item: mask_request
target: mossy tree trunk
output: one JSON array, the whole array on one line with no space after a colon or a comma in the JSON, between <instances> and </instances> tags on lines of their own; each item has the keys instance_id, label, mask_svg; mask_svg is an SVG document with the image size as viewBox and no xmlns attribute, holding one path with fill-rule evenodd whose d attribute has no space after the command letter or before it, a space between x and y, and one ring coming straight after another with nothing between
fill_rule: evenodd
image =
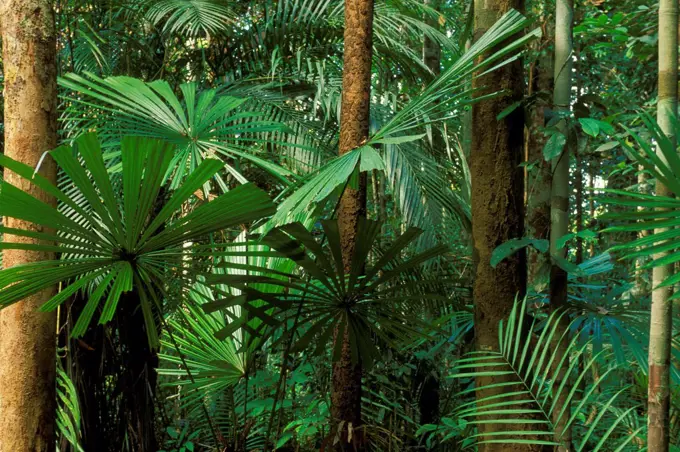
<instances>
[{"instance_id":1,"label":"mossy tree trunk","mask_svg":"<svg viewBox=\"0 0 680 452\"><path fill-rule=\"evenodd\" d=\"M554 27L552 23L548 3L544 2L538 6L537 14L541 17L542 38L536 42L538 56L532 67L530 75L528 93L534 100L528 109L527 148L527 162L529 166L527 172L527 228L526 235L534 238L548 240L550 235L550 192L552 173L551 164L543 157L543 149L547 140L543 132L547 122L546 117L551 104L547 101L553 93L553 64L551 48L554 37ZM550 261L548 253L541 253L531 247L527 250L528 270L528 284L539 291L548 285Z\"/></svg>"},{"instance_id":2,"label":"mossy tree trunk","mask_svg":"<svg viewBox=\"0 0 680 452\"><path fill-rule=\"evenodd\" d=\"M474 318L476 345L478 350L498 350L498 323L509 315L517 296L522 297L526 290L526 254L519 251L493 268L490 264L491 253L498 246L510 239L522 237L524 233L524 173L521 165L524 149L524 117L522 109L516 109L500 121L496 119L499 113L523 97L523 70L521 61L515 61L491 73L475 79L472 87L479 89L475 95L480 96L493 91L505 91L503 95L490 100L481 101L473 105L473 128L471 154L473 254L475 270L474 293ZM524 3L520 0L476 0L474 6L474 39L477 39L511 8L522 10ZM539 450L540 446L525 444L488 444L479 446L479 451L528 451ZM487 434L521 428L515 424L479 424L480 433ZM505 376L478 377L477 387L509 381ZM509 390L505 387L477 391L477 399L483 399Z\"/></svg>"},{"instance_id":3,"label":"mossy tree trunk","mask_svg":"<svg viewBox=\"0 0 680 452\"><path fill-rule=\"evenodd\" d=\"M56 37L52 4L46 0L4 0L1 5L4 82L5 155L35 168L44 153L56 147L57 133ZM54 451L56 332L56 312L40 313L37 309L55 294L56 287L41 292L0 311L0 452L13 452ZM24 250L5 250L2 263L7 267L55 258L50 254ZM55 204L54 200L30 183L9 171L5 171L4 180L44 202ZM39 173L56 183L56 165L48 155L40 166ZM40 231L36 225L10 218L4 218L4 227ZM33 239L8 235L4 240L15 242L36 243Z\"/></svg>"}]
</instances>

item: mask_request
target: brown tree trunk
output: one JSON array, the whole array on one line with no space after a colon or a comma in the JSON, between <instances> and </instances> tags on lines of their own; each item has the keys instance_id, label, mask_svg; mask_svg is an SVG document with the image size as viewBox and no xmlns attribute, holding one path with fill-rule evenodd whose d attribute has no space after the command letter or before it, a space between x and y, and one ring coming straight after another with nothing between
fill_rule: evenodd
<instances>
[{"instance_id":1,"label":"brown tree trunk","mask_svg":"<svg viewBox=\"0 0 680 452\"><path fill-rule=\"evenodd\" d=\"M543 148L547 140L543 133L543 129L546 125L546 114L551 105L546 101L553 92L553 62L550 53L545 50L550 44L554 36L554 26L550 18L547 4L543 4L539 13L542 20L543 37L537 44L540 55L534 63L529 82L529 95L535 99L528 110L529 117L527 147L527 162L532 166L527 171L527 228L526 235L534 238L548 240L550 235L550 191L552 175L550 162L545 160L543 153ZM528 282L535 290L540 291L548 284L550 262L549 255L531 248L527 250Z\"/></svg>"},{"instance_id":2,"label":"brown tree trunk","mask_svg":"<svg viewBox=\"0 0 680 452\"><path fill-rule=\"evenodd\" d=\"M522 62L516 61L473 81L473 87L481 90L475 95L480 96L499 89L507 92L503 96L473 104L473 129L471 154L473 253L475 267L474 300L476 346L478 350L498 350L498 323L509 315L514 304L515 297L524 295L526 288L526 254L520 251L493 268L490 264L491 253L498 246L510 239L522 237L524 232L524 183L523 170L520 166L523 152L524 118L522 109L517 109L500 121L496 120L497 115L510 105L522 98L523 90ZM521 0L500 1L476 0L474 6L474 38L478 39L499 18L511 8L521 10L523 5ZM539 450L537 446L517 444L488 444L479 446L480 452L516 451ZM481 434L512 430L523 427L517 425L492 423L478 425ZM480 377L477 381L477 387L509 381L503 377ZM505 388L477 391L477 399L489 397L509 390Z\"/></svg>"},{"instance_id":3,"label":"brown tree trunk","mask_svg":"<svg viewBox=\"0 0 680 452\"><path fill-rule=\"evenodd\" d=\"M339 154L342 155L360 146L368 138L371 88L373 0L345 0L344 54ZM361 435L356 430L361 424L361 391L362 363L352 361L349 339L349 332L345 330L343 337L335 337L335 341L342 340L342 352L339 360L333 364L332 413L334 422L343 429L339 432L342 440L337 443L337 448L352 450L356 447L361 447ZM351 260L355 246L359 218L366 218L366 174L360 174L358 187L347 186L340 200L338 218L343 259L346 271L350 270ZM347 433L351 427L353 443L349 445Z\"/></svg>"},{"instance_id":4,"label":"brown tree trunk","mask_svg":"<svg viewBox=\"0 0 680 452\"><path fill-rule=\"evenodd\" d=\"M5 155L35 168L44 152L56 147L57 137L56 36L51 2L44 0L4 0L1 6L4 77ZM55 294L56 287L24 299L0 312L0 452L14 452L53 451L55 447L54 431L56 340L56 313L39 313L37 309ZM54 258L52 254L21 250L5 250L3 258L4 267L8 267ZM5 171L4 180L43 201L55 204L54 200L28 182L9 171ZM40 166L40 173L56 183L56 165L48 156ZM6 217L3 222L6 227L37 230L36 225ZM35 243L33 239L6 235L5 241Z\"/></svg>"}]
</instances>

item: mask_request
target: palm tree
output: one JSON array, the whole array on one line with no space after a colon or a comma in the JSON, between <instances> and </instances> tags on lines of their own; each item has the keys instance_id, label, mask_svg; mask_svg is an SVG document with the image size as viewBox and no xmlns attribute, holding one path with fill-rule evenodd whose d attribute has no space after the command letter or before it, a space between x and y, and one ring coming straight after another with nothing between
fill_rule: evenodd
<instances>
[{"instance_id":1,"label":"palm tree","mask_svg":"<svg viewBox=\"0 0 680 452\"><path fill-rule=\"evenodd\" d=\"M372 56L373 44L373 18L374 0L346 0L345 5L345 15L342 94L340 128L339 155L342 156L368 141L371 97ZM360 433L361 419L361 407L362 361L352 358L350 333L348 329L335 331L334 342L342 344L340 357L333 364L331 405L333 417L342 440L338 442L340 451L353 447L349 445L352 428ZM366 174L359 174L358 185L351 184L345 188L340 200L338 212L338 223L343 261L346 273L350 271L358 239L358 228L360 220L366 217ZM362 433L354 436L354 443L362 447Z\"/></svg>"},{"instance_id":2,"label":"palm tree","mask_svg":"<svg viewBox=\"0 0 680 452\"><path fill-rule=\"evenodd\" d=\"M33 176L33 168L4 156L0 157L0 164L18 175L18 180L28 180L60 201L57 208L5 181L0 188L0 214L39 225L45 232L14 230L13 236L3 242L3 248L61 253L61 259L13 266L0 271L0 307L5 307L57 284L64 283L62 290L36 306L43 312L51 312L76 293L84 299L79 315L70 332L72 337L78 338L91 331L90 324L98 311L100 326L113 321L118 327L100 347L116 342L123 371L112 372L107 365L99 383L107 399L103 406L89 406L85 416L90 418L95 431L86 432L99 450L121 450L125 437L135 451L156 451L154 420L156 351L169 299L182 300L203 271L195 258L202 252L211 252L228 245L205 241L218 233L273 213L274 207L267 195L252 184L244 184L206 203L200 204L187 215L180 215L182 206L198 202L195 193L225 165L216 159L205 159L177 190L165 196L165 176L176 154L172 145L148 138L124 138L121 145L121 173L108 174L97 136L87 133L76 140L77 158L71 147L63 146L50 152L68 179L61 190L41 175ZM22 238L42 238L46 243L24 245ZM107 408L117 413L107 422ZM74 190L79 196L68 196Z\"/></svg>"},{"instance_id":3,"label":"palm tree","mask_svg":"<svg viewBox=\"0 0 680 452\"><path fill-rule=\"evenodd\" d=\"M36 168L40 165L40 174L52 181L56 180L57 173L55 163L49 156L40 164L43 153L55 147L57 137L56 35L52 2L44 0L4 1L0 10L3 16L2 33L3 46L5 155ZM56 284L49 284L41 291L28 294L17 304L0 312L0 391L0 451L45 451L54 449L56 321L56 313L37 312L37 308L56 293ZM25 245L4 252L3 263L4 268L16 268L23 265L37 265L54 257L52 252L35 248L45 243L40 237L22 235L20 230L36 230L33 222L7 216L2 225L5 241L19 241ZM54 204L54 197L12 171L5 170L4 179L45 203Z\"/></svg>"}]
</instances>

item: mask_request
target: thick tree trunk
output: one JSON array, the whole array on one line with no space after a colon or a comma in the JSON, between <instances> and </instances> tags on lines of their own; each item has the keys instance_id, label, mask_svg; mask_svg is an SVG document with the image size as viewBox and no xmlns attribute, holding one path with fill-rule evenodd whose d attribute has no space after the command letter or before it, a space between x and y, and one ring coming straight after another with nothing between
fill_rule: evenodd
<instances>
[{"instance_id":1,"label":"thick tree trunk","mask_svg":"<svg viewBox=\"0 0 680 452\"><path fill-rule=\"evenodd\" d=\"M370 99L371 89L373 0L345 0L344 55L339 154L342 155L358 147L367 140L369 132ZM352 361L349 339L349 333L347 329L342 337L335 336L335 341L343 340L341 358L333 364L332 413L336 426L341 426L341 440L336 445L341 449L361 448L362 436L356 429L361 425L361 391L362 363ZM358 187L347 186L340 200L338 218L343 260L347 272L350 268L355 245L359 219L366 216L366 175L361 173ZM352 438L354 444L348 444L347 432L350 428L354 431Z\"/></svg>"},{"instance_id":2,"label":"thick tree trunk","mask_svg":"<svg viewBox=\"0 0 680 452\"><path fill-rule=\"evenodd\" d=\"M674 271L672 264L653 268L653 285L651 313L649 357L648 420L648 451L665 451L669 449L670 360L672 321L672 303L669 299L672 293L672 287L655 288ZM659 40L658 45L659 59L657 121L665 134L675 143L677 139L674 132L673 117L677 117L678 99L678 0L661 0L659 6ZM657 195L670 195L668 188L657 182L656 189ZM664 254L654 255L655 259L663 258ZM661 233L664 229L657 229L654 233Z\"/></svg>"},{"instance_id":3,"label":"thick tree trunk","mask_svg":"<svg viewBox=\"0 0 680 452\"><path fill-rule=\"evenodd\" d=\"M536 43L541 54L534 64L529 84L529 95L533 95L535 99L528 111L529 117L527 147L527 162L533 166L527 171L527 228L526 235L534 238L548 240L550 235L550 192L552 173L550 162L546 161L543 155L543 149L547 140L543 132L546 125L546 113L550 106L546 99L553 93L553 63L550 53L544 50L550 45L554 35L554 27L550 20L547 4L542 4L540 14L542 20L543 38ZM536 290L543 290L547 285L549 277L550 260L547 253L541 253L531 247L527 250L528 284Z\"/></svg>"},{"instance_id":4,"label":"thick tree trunk","mask_svg":"<svg viewBox=\"0 0 680 452\"><path fill-rule=\"evenodd\" d=\"M4 77L5 155L34 167L36 167L43 153L56 147L57 137L56 36L51 2L44 0L4 0L1 6ZM55 447L54 431L56 340L56 313L39 313L37 309L56 293L53 288L27 298L0 312L0 452L14 452L53 451ZM50 254L21 250L5 250L2 263L7 267L54 258ZM40 200L55 204L54 200L23 179L5 170L5 181L20 188ZM56 182L56 165L48 156L40 166L40 174ZM38 230L35 225L5 217L4 226L12 228ZM33 239L23 238L7 235L5 240L15 242L36 243Z\"/></svg>"},{"instance_id":5,"label":"thick tree trunk","mask_svg":"<svg viewBox=\"0 0 680 452\"><path fill-rule=\"evenodd\" d=\"M555 111L569 111L571 102L573 55L573 0L557 0L556 7L554 83L553 103ZM567 257L566 247L558 248L557 244L560 238L567 234L569 229L569 168L570 160L568 132L566 122L562 121L558 126L567 139L567 144L559 155L552 160L553 175L551 195L551 218L550 251L553 256ZM567 272L553 263L551 270L550 285L550 303L553 310L564 308L567 300ZM568 407L558 423L557 418L565 404L568 391L564 390L555 402L557 406L553 413L553 420L555 424L555 440L563 445L558 449L565 452L571 450L571 432L566 426L570 412ZM566 376L567 365L555 374L555 388L558 388ZM568 317L563 317L557 337L559 338L568 328ZM567 340L563 340L559 347L559 355L565 355Z\"/></svg>"},{"instance_id":6,"label":"thick tree trunk","mask_svg":"<svg viewBox=\"0 0 680 452\"><path fill-rule=\"evenodd\" d=\"M524 185L523 170L520 166L523 154L524 117L522 109L517 109L500 121L496 120L497 115L510 105L522 98L523 90L522 62L516 61L480 78L474 80L473 87L480 89L475 95L479 96L502 89L507 93L492 100L483 101L473 104L473 129L471 154L473 254L475 268L474 299L476 346L478 350L498 350L498 323L509 315L517 296L522 297L526 289L526 254L520 251L493 268L490 264L491 253L498 246L510 239L522 237L524 232ZM474 6L474 38L477 39L511 8L522 10L522 0L503 1L476 0ZM488 444L479 446L480 452L519 451L540 450L540 446L521 444ZM520 428L516 424L479 424L480 433L486 434ZM503 377L480 377L477 381L477 387L508 381ZM507 391L507 387L476 392L480 400Z\"/></svg>"}]
</instances>

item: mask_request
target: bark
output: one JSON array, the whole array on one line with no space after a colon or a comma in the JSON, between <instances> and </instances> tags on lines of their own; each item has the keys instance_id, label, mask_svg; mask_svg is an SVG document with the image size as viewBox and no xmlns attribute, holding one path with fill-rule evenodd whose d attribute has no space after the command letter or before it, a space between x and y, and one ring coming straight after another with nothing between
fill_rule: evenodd
<instances>
[{"instance_id":1,"label":"bark","mask_svg":"<svg viewBox=\"0 0 680 452\"><path fill-rule=\"evenodd\" d=\"M555 19L555 53L554 78L555 82L553 101L555 111L568 111L571 105L573 45L572 41L573 27L573 0L557 0ZM566 145L560 155L552 160L553 175L551 195L551 218L550 249L551 255L566 258L566 247L558 248L557 243L559 239L568 233L569 221L569 145ZM571 450L571 430L565 426L571 414L568 406L558 422L557 417L566 403L567 390L563 390L560 397L554 401L556 407L552 414L555 425L555 440L563 445L557 449L565 452ZM564 308L567 300L567 273L561 268L553 263L551 267L550 286L550 303L553 310ZM568 316L563 316L556 335L559 339L568 328ZM566 377L566 365L554 375L556 389ZM568 340L564 340L557 344L559 355L567 354ZM562 121L558 126L564 135L568 136L566 122ZM560 362L561 356L555 361Z\"/></svg>"},{"instance_id":2,"label":"bark","mask_svg":"<svg viewBox=\"0 0 680 452\"><path fill-rule=\"evenodd\" d=\"M342 155L360 146L368 138L371 88L373 0L345 0L344 55L339 154ZM335 341L342 340L342 352L338 361L333 364L332 415L336 426L341 426L340 438L336 446L340 450L362 448L362 435L356 430L361 424L361 388L362 366L361 362L352 362L349 333L346 328L341 338L336 332ZM366 218L366 173L360 175L358 187L347 186L339 202L338 219L343 261L346 271L349 271L356 241L359 218ZM352 440L353 444L349 444L347 433L351 427L353 431Z\"/></svg>"},{"instance_id":3,"label":"bark","mask_svg":"<svg viewBox=\"0 0 680 452\"><path fill-rule=\"evenodd\" d=\"M674 271L672 264L653 268L653 286L651 312L649 356L648 419L648 451L666 451L669 447L670 361L672 322L672 303L669 299L672 293L672 287L655 288ZM674 132L673 118L677 116L678 99L678 0L661 0L659 6L659 37L658 48L659 56L657 122L665 134L675 143L677 139ZM656 191L657 195L666 196L670 195L669 190L657 181ZM665 254L657 254L654 259L662 258ZM654 233L661 233L664 229L656 229Z\"/></svg>"},{"instance_id":4,"label":"bark","mask_svg":"<svg viewBox=\"0 0 680 452\"><path fill-rule=\"evenodd\" d=\"M498 350L498 323L510 314L516 296L522 297L526 290L526 254L520 251L493 268L490 264L491 253L498 246L510 239L522 237L524 232L524 183L523 170L520 166L523 154L524 116L522 109L517 109L500 121L496 120L497 115L511 104L523 97L523 79L522 62L515 61L491 73L475 79L472 87L479 89L475 96L481 96L492 91L505 90L505 94L492 100L482 101L474 104L472 111L474 129L480 133L473 133L471 159L473 256L475 269L475 278L473 290L476 346L478 350ZM474 38L478 39L495 21L511 8L522 10L522 0L476 0L474 6ZM524 444L484 444L479 446L479 452L518 451L540 450L540 446ZM531 429L530 425L522 426L518 425L489 423L479 425L479 431L483 434L520 429ZM477 387L509 381L503 376L485 376L477 379ZM477 400L499 394L509 388L477 390ZM481 440L492 438L484 435Z\"/></svg>"},{"instance_id":5,"label":"bark","mask_svg":"<svg viewBox=\"0 0 680 452\"><path fill-rule=\"evenodd\" d=\"M57 137L56 36L51 2L44 0L6 0L1 4L4 77L5 155L35 168L43 153L56 147ZM14 452L53 451L55 447L54 431L56 340L56 312L38 313L37 309L56 293L56 287L41 292L0 311L0 452ZM5 250L3 258L4 267L8 267L55 258L52 254L21 250ZM56 201L29 183L8 170L4 172L5 181L16 186L40 200L54 205ZM40 166L40 173L56 183L56 165L48 156ZM39 226L5 217L3 226L40 231ZM32 239L8 235L4 239L14 242L37 243Z\"/></svg>"},{"instance_id":6,"label":"bark","mask_svg":"<svg viewBox=\"0 0 680 452\"><path fill-rule=\"evenodd\" d=\"M547 140L543 132L546 125L546 114L550 106L546 99L553 93L553 62L550 54L547 50L553 38L554 29L545 3L539 13L542 19L543 38L537 43L540 54L533 66L530 77L528 94L536 99L528 109L529 118L527 143L527 162L533 166L527 172L527 236L548 240L550 235L550 191L552 175L550 162L546 161L543 155L543 149ZM528 268L528 284L539 292L547 285L550 265L549 256L531 248L527 250Z\"/></svg>"}]
</instances>

